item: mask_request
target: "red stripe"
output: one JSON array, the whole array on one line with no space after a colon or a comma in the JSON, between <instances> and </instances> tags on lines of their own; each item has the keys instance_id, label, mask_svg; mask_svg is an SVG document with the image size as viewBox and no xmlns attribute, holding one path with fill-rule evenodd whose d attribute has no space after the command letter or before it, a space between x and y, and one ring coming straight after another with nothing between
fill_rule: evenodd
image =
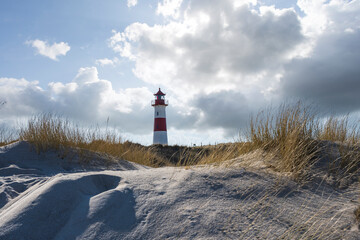
<instances>
[{"instance_id":1,"label":"red stripe","mask_svg":"<svg viewBox=\"0 0 360 240\"><path fill-rule=\"evenodd\" d=\"M166 118L155 118L154 125L154 131L167 131L166 128Z\"/></svg>"}]
</instances>

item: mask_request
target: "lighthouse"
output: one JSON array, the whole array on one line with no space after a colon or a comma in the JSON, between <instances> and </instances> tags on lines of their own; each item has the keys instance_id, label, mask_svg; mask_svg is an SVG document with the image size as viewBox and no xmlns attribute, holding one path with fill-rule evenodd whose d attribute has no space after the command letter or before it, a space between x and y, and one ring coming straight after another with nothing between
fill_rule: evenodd
<instances>
[{"instance_id":1,"label":"lighthouse","mask_svg":"<svg viewBox=\"0 0 360 240\"><path fill-rule=\"evenodd\" d=\"M153 144L160 144L167 145L168 143L167 135L166 120L166 113L165 109L168 105L168 103L165 99L165 94L161 91L160 87L158 92L154 94L155 98L156 99L152 101L152 105L154 108L154 129L153 140Z\"/></svg>"}]
</instances>

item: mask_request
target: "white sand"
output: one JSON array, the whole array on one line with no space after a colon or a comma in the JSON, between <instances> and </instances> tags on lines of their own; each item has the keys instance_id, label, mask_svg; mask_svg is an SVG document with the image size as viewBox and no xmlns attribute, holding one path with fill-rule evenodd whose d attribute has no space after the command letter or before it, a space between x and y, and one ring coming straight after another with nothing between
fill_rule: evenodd
<instances>
[{"instance_id":1,"label":"white sand","mask_svg":"<svg viewBox=\"0 0 360 240\"><path fill-rule=\"evenodd\" d=\"M62 159L54 152L37 155L26 142L19 142L0 149L0 239L171 239L276 239L280 238L289 239L360 239L353 212L358 204L357 200L358 196L357 186L351 186L345 190L339 190L325 184L308 184L302 187L285 177L281 178L277 175L258 170L247 170L243 168L207 167L198 167L189 169L169 167L154 169L123 161L118 164L109 165L107 170L97 164L85 167L76 163L76 159Z\"/></svg>"}]
</instances>

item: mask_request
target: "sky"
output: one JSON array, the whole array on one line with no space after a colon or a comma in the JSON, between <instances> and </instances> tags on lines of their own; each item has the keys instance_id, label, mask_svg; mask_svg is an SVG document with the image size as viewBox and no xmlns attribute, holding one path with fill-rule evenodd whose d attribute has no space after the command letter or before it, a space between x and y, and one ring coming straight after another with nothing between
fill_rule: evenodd
<instances>
[{"instance_id":1,"label":"sky","mask_svg":"<svg viewBox=\"0 0 360 240\"><path fill-rule=\"evenodd\" d=\"M153 119L153 110L150 103L160 86L170 104L167 108L167 123L169 144L193 145L233 141L237 139L241 130L248 124L249 116L268 106L299 99L313 102L322 109L339 114L360 113L360 0L153 0L79 0L75 1L35 0L0 0L0 99L7 102L0 108L0 124L15 127L19 125L19 119L25 119L40 113L55 113L85 125L111 126L122 135L124 139L147 145L152 143Z\"/></svg>"}]
</instances>

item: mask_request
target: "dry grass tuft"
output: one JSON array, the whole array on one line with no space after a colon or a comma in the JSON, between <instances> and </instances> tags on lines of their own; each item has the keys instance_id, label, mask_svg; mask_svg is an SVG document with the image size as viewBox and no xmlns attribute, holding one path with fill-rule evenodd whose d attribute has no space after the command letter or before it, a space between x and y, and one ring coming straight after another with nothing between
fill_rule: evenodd
<instances>
[{"instance_id":1,"label":"dry grass tuft","mask_svg":"<svg viewBox=\"0 0 360 240\"><path fill-rule=\"evenodd\" d=\"M199 164L219 163L236 158L243 154L259 149L274 157L275 161L270 162L269 166L280 172L291 172L296 177L300 177L316 162L322 147L319 143L324 140L337 142L341 143L338 148L340 155L333 159L334 163L341 162L341 164L334 164L342 173L356 175L360 160L360 148L355 146L360 142L359 128L354 125L349 125L349 116L339 117L330 117L326 120L320 119L312 106L298 102L294 104L283 104L278 108L268 108L250 119L250 124L246 135L247 141L198 147L162 146L155 145L148 147L128 142L123 142L121 138L107 128L103 131L98 128L86 129L82 128L68 120L52 114L44 114L36 116L29 120L27 126L22 128L20 132L20 139L28 141L33 144L37 152L46 151L52 149L66 153L66 149L73 148L103 153L114 158L119 158L149 166L159 166L170 165L187 166Z\"/></svg>"},{"instance_id":2,"label":"dry grass tuft","mask_svg":"<svg viewBox=\"0 0 360 240\"><path fill-rule=\"evenodd\" d=\"M3 146L13 142L16 141L16 134L8 128L4 127L4 125L0 125L0 146Z\"/></svg>"},{"instance_id":3,"label":"dry grass tuft","mask_svg":"<svg viewBox=\"0 0 360 240\"><path fill-rule=\"evenodd\" d=\"M70 149L77 149L80 156L83 161L86 161L86 151L91 151L104 154L110 159L122 159L149 166L156 167L166 165L166 161L160 158L144 147L138 144L133 144L129 142L123 142L120 137L115 134L115 132L108 129L102 132L99 128L87 129L83 129L68 120L52 114L42 114L29 119L27 126L22 128L20 132L20 140L25 140L32 144L38 153L51 150L61 151L65 156Z\"/></svg>"},{"instance_id":4,"label":"dry grass tuft","mask_svg":"<svg viewBox=\"0 0 360 240\"><path fill-rule=\"evenodd\" d=\"M219 144L212 146L207 146L203 147L204 149L202 153L197 161L198 164L203 164L222 163L222 162L236 158L240 155L245 154L253 150L254 150L251 144L247 142L234 142L236 143Z\"/></svg>"},{"instance_id":5,"label":"dry grass tuft","mask_svg":"<svg viewBox=\"0 0 360 240\"><path fill-rule=\"evenodd\" d=\"M263 111L259 112L256 116L251 118L247 136L248 142L251 146L246 149L261 149L270 154L277 156L270 166L281 172L291 172L297 178L307 175L307 170L321 158L325 151L323 141L337 142L339 156L328 158L333 162L326 163L334 167L332 169L342 174L342 176L351 177L357 174L360 164L360 134L359 127L355 124L349 124L349 115L337 117L332 116L324 120L318 115L313 106L304 104L300 101L294 104L282 104L278 109L269 108Z\"/></svg>"},{"instance_id":6,"label":"dry grass tuft","mask_svg":"<svg viewBox=\"0 0 360 240\"><path fill-rule=\"evenodd\" d=\"M350 124L349 121L349 115L345 115L347 116L342 116L338 117L330 116L325 122L318 133L317 138L317 139L322 140L326 140L334 142L346 143L350 145L355 145L359 143L360 141L360 131L359 127L355 124Z\"/></svg>"},{"instance_id":7,"label":"dry grass tuft","mask_svg":"<svg viewBox=\"0 0 360 240\"><path fill-rule=\"evenodd\" d=\"M315 113L312 107L305 105L301 102L294 104L283 104L277 109L268 109L257 114L257 116L251 118L248 136L247 136L253 148L261 148L267 151L279 155L279 161L275 163L275 169L286 172L292 172L296 174L299 174L312 164L317 151L317 143L313 137L318 130L318 121Z\"/></svg>"}]
</instances>

